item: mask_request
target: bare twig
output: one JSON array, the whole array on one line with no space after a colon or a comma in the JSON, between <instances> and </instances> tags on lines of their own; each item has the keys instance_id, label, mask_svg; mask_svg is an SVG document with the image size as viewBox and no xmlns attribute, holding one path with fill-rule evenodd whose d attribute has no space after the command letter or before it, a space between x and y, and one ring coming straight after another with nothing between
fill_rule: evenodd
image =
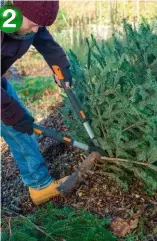
<instances>
[{"instance_id":1,"label":"bare twig","mask_svg":"<svg viewBox=\"0 0 157 241\"><path fill-rule=\"evenodd\" d=\"M29 220L22 215L20 215L20 217L26 219L26 221L27 221L32 225L39 231L45 235L46 236L50 238L51 240L56 241L56 239L54 239L51 235L47 233L43 230L40 228L38 228L40 227L36 225L31 221Z\"/></svg>"},{"instance_id":2,"label":"bare twig","mask_svg":"<svg viewBox=\"0 0 157 241\"><path fill-rule=\"evenodd\" d=\"M9 228L9 232L10 236L12 235L11 224L11 217L9 217L9 221L8 224Z\"/></svg>"},{"instance_id":3,"label":"bare twig","mask_svg":"<svg viewBox=\"0 0 157 241\"><path fill-rule=\"evenodd\" d=\"M116 158L112 158L104 156L102 157L101 157L99 162L103 163L107 161L108 162L112 162L113 163L118 162L122 162L133 163L138 165L145 166L155 171L157 171L157 170L154 166L149 164L148 162L146 163L139 162L133 161L126 159Z\"/></svg>"},{"instance_id":4,"label":"bare twig","mask_svg":"<svg viewBox=\"0 0 157 241\"><path fill-rule=\"evenodd\" d=\"M148 163L144 163L133 161L128 160L128 159L114 158L107 157L103 156L103 158L102 156L100 160L111 162L128 162L137 164L146 166L150 165Z\"/></svg>"},{"instance_id":5,"label":"bare twig","mask_svg":"<svg viewBox=\"0 0 157 241\"><path fill-rule=\"evenodd\" d=\"M143 120L141 121L140 121L131 125L130 126L125 128L125 129L122 130L122 132L124 132L128 130L138 126L145 123L147 121Z\"/></svg>"}]
</instances>

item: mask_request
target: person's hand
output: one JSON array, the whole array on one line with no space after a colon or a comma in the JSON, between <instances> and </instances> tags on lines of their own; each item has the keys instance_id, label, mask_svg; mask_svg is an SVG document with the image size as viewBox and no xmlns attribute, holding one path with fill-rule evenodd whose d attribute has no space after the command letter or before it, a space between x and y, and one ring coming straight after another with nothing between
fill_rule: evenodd
<instances>
[{"instance_id":1,"label":"person's hand","mask_svg":"<svg viewBox=\"0 0 157 241\"><path fill-rule=\"evenodd\" d=\"M20 132L22 133L26 133L30 135L34 134L33 133L33 128L34 118L30 115L26 113L23 119L17 123L11 126L15 129L15 130Z\"/></svg>"},{"instance_id":2,"label":"person's hand","mask_svg":"<svg viewBox=\"0 0 157 241\"><path fill-rule=\"evenodd\" d=\"M64 77L64 81L66 86L66 88L70 88L72 85L72 75L69 67L66 67L60 70L62 71ZM58 79L56 75L55 76L55 80L59 87L63 87L61 85L61 81L59 80Z\"/></svg>"}]
</instances>

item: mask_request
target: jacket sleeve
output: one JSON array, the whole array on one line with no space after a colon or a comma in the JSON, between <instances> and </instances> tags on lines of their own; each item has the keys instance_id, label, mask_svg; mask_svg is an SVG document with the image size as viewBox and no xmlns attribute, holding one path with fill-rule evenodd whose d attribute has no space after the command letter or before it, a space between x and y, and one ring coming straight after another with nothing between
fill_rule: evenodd
<instances>
[{"instance_id":1,"label":"jacket sleeve","mask_svg":"<svg viewBox=\"0 0 157 241\"><path fill-rule=\"evenodd\" d=\"M40 27L34 39L33 44L33 45L37 50L44 58L50 67L51 69L52 67L52 65L57 65L61 68L67 67L70 66L69 62L65 53L58 43L55 42L52 36L46 28L47 27Z\"/></svg>"},{"instance_id":2,"label":"jacket sleeve","mask_svg":"<svg viewBox=\"0 0 157 241\"><path fill-rule=\"evenodd\" d=\"M1 119L4 123L6 125L10 126L18 122L23 119L24 115L25 115L25 111L15 99L9 95L8 94L6 90L7 88L7 81L5 77L3 76L1 76L1 112ZM4 34L1 30L1 46L2 46L4 38Z\"/></svg>"},{"instance_id":3,"label":"jacket sleeve","mask_svg":"<svg viewBox=\"0 0 157 241\"><path fill-rule=\"evenodd\" d=\"M1 89L1 119L4 123L5 125L10 126L17 123L18 122L24 118L25 112L24 108L22 108L18 102L10 96L8 94L2 86ZM2 75L1 80L1 82L4 77Z\"/></svg>"}]
</instances>

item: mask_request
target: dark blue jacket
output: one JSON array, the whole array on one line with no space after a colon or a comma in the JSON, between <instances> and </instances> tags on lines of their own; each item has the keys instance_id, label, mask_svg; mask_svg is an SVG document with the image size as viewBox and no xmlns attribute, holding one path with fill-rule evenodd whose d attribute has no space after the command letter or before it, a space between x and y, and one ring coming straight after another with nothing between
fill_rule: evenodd
<instances>
[{"instance_id":1,"label":"dark blue jacket","mask_svg":"<svg viewBox=\"0 0 157 241\"><path fill-rule=\"evenodd\" d=\"M15 61L23 56L28 50L32 44L37 50L44 58L50 67L51 69L52 65L57 65L61 68L69 66L69 63L65 53L61 47L56 43L51 35L45 27L40 27L38 31L32 39L24 40L17 40L12 38L6 34L2 32L1 33L1 89L1 118L3 122L7 125L12 125L16 123L22 119L25 113L24 109L18 104L19 103L6 93L7 86L7 82L3 75Z\"/></svg>"}]
</instances>

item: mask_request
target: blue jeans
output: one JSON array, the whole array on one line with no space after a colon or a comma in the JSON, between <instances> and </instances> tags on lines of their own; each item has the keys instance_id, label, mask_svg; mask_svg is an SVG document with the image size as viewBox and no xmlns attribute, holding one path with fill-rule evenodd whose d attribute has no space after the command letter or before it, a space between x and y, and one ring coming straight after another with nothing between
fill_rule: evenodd
<instances>
[{"instance_id":1,"label":"blue jeans","mask_svg":"<svg viewBox=\"0 0 157 241\"><path fill-rule=\"evenodd\" d=\"M25 185L34 188L41 189L48 186L53 180L53 178L49 175L48 170L44 165L45 160L44 159L40 153L38 147L37 143L35 139L35 135L29 136L28 134L24 134L15 130L10 126L6 126L2 121L1 123L1 132L2 136L8 145L17 163L21 173L22 179ZM18 97L12 85L8 82L7 91L7 93L19 102L21 106L25 108L23 104Z\"/></svg>"}]
</instances>

